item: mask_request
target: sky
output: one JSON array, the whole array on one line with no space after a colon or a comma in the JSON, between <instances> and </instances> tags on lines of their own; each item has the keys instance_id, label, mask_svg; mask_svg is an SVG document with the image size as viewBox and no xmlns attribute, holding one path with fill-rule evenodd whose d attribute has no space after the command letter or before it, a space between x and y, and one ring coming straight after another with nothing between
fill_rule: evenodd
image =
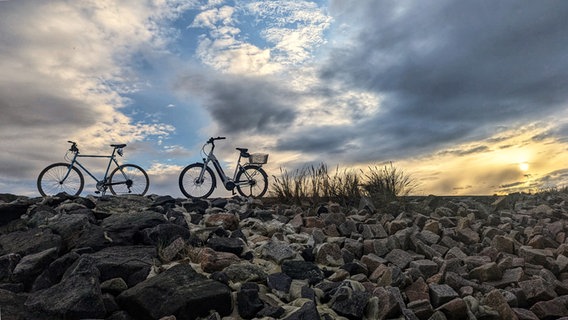
<instances>
[{"instance_id":1,"label":"sky","mask_svg":"<svg viewBox=\"0 0 568 320\"><path fill-rule=\"evenodd\" d=\"M0 193L37 196L36 181L38 173L49 164L63 161L70 140L76 141L83 154L108 154L112 143L128 143L120 162L140 164L150 174L150 193L180 197L177 179L184 166L201 160L201 146L211 135L228 137L217 143L216 154L230 173L237 158L236 146L271 154L265 169L270 176L320 163L351 170L365 170L392 162L420 184L413 192L420 195L487 195L524 191L529 193L568 185L568 2L560 0L531 1L527 0L432 1L384 0L273 1L175 0L0 0ZM96 160L87 164L98 174L103 174L106 163ZM94 192L92 183L86 185L85 195Z\"/></svg>"}]
</instances>

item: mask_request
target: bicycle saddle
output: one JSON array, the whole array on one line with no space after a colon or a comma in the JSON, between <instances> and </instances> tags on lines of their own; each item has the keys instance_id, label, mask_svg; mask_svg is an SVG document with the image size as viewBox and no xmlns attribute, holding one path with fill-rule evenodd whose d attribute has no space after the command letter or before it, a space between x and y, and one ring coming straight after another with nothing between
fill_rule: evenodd
<instances>
[{"instance_id":1,"label":"bicycle saddle","mask_svg":"<svg viewBox=\"0 0 568 320\"><path fill-rule=\"evenodd\" d=\"M125 144L112 144L109 146L113 147L118 148L123 148L127 145Z\"/></svg>"},{"instance_id":2,"label":"bicycle saddle","mask_svg":"<svg viewBox=\"0 0 568 320\"><path fill-rule=\"evenodd\" d=\"M244 153L246 153L248 150L248 148L237 148L235 149Z\"/></svg>"}]
</instances>

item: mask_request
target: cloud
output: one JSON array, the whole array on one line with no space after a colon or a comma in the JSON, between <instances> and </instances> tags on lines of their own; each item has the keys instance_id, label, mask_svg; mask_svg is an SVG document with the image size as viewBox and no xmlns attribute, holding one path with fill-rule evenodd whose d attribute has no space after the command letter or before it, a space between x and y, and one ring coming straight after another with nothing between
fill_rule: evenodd
<instances>
[{"instance_id":1,"label":"cloud","mask_svg":"<svg viewBox=\"0 0 568 320\"><path fill-rule=\"evenodd\" d=\"M204 107L211 115L220 128L220 131L228 134L237 133L255 134L272 133L276 130L290 124L296 116L293 106L296 100L295 95L275 82L265 77L253 77L207 74L192 71L179 78L176 84L177 89L191 92L195 96L201 99Z\"/></svg>"},{"instance_id":2,"label":"cloud","mask_svg":"<svg viewBox=\"0 0 568 320\"><path fill-rule=\"evenodd\" d=\"M520 3L516 1L502 1L497 4L485 1L467 2L437 1L431 2L370 1L344 2L335 0L329 10L343 29L335 28L337 32L351 32L353 45L328 48L328 59L321 67L321 81L342 81L344 86L368 90L382 97L380 113L363 125L364 133L374 132L379 141L394 141L398 147L380 148L379 153L411 155L416 148L442 148L445 144L478 139L480 133L488 137L500 125L511 125L560 112L564 109L568 94L565 89L568 63L564 58L568 51L562 30L568 29L568 3L559 2L546 6L536 3Z\"/></svg>"},{"instance_id":3,"label":"cloud","mask_svg":"<svg viewBox=\"0 0 568 320\"><path fill-rule=\"evenodd\" d=\"M133 90L137 75L129 58L142 50L159 50L174 36L169 28L160 29L160 21L173 18L185 8L172 3L172 7L155 5L151 2L129 1L102 1L11 1L0 3L0 29L7 32L0 33L0 111L0 147L7 156L0 157L0 178L5 179L35 177L42 167L63 155L66 149L66 140L75 140L93 151L107 151L108 143L143 140L150 136L166 137L175 130L172 126L161 123L148 123L136 121L120 111L131 102L122 95Z\"/></svg>"},{"instance_id":4,"label":"cloud","mask_svg":"<svg viewBox=\"0 0 568 320\"><path fill-rule=\"evenodd\" d=\"M313 50L325 43L324 32L331 24L331 18L313 2L303 1L259 1L243 3L237 3L235 7L224 5L210 8L198 14L189 27L201 29L206 32L200 36L197 55L203 63L215 69L226 73L239 74L272 74L284 71L286 66L299 64L313 57ZM264 47L254 44L250 40L261 38L268 44Z\"/></svg>"}]
</instances>

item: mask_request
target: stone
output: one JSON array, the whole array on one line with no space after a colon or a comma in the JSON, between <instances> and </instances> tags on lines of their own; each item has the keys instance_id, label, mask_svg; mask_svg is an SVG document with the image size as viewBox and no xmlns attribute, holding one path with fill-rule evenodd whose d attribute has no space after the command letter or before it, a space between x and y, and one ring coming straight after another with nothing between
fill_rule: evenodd
<instances>
[{"instance_id":1,"label":"stone","mask_svg":"<svg viewBox=\"0 0 568 320\"><path fill-rule=\"evenodd\" d=\"M259 288L258 284L254 283L247 283L242 283L242 285L237 293L237 307L239 316L245 319L251 319L255 317L258 312L264 308L264 303L260 300L259 295Z\"/></svg>"},{"instance_id":2,"label":"stone","mask_svg":"<svg viewBox=\"0 0 568 320\"><path fill-rule=\"evenodd\" d=\"M143 281L148 276L153 260L157 258L157 252L155 247L151 246L120 246L116 247L108 247L94 253L81 256L77 261L76 264L85 258L91 258L95 260L95 264L100 273L100 281L105 281L114 278L120 277L127 283L129 287L133 286L139 282Z\"/></svg>"},{"instance_id":3,"label":"stone","mask_svg":"<svg viewBox=\"0 0 568 320\"><path fill-rule=\"evenodd\" d=\"M317 247L316 250L315 262L324 265L333 267L337 267L341 266L345 263L343 257L341 250L338 244L334 243L324 243Z\"/></svg>"},{"instance_id":4,"label":"stone","mask_svg":"<svg viewBox=\"0 0 568 320\"><path fill-rule=\"evenodd\" d=\"M360 319L362 318L368 301L371 295L369 293L362 291L357 291L345 286L341 286L332 297L331 307L338 315L346 317L353 319Z\"/></svg>"},{"instance_id":5,"label":"stone","mask_svg":"<svg viewBox=\"0 0 568 320\"><path fill-rule=\"evenodd\" d=\"M422 259L418 260L411 261L409 267L411 268L415 268L419 270L425 278L428 278L432 276L437 273L439 269L438 264L430 260L425 259Z\"/></svg>"},{"instance_id":6,"label":"stone","mask_svg":"<svg viewBox=\"0 0 568 320\"><path fill-rule=\"evenodd\" d=\"M540 301L535 303L530 309L539 319L557 319L563 317L568 317L568 309L567 305L568 301L568 296L562 296L546 301Z\"/></svg>"},{"instance_id":7,"label":"stone","mask_svg":"<svg viewBox=\"0 0 568 320\"><path fill-rule=\"evenodd\" d=\"M515 244L514 240L509 237L505 236L497 235L498 236L494 236L491 242L491 246L497 250L497 251L512 254L515 252Z\"/></svg>"},{"instance_id":8,"label":"stone","mask_svg":"<svg viewBox=\"0 0 568 320\"><path fill-rule=\"evenodd\" d=\"M106 313L98 278L98 271L90 264L84 269L79 268L81 271L73 273L54 286L31 294L25 304L28 310L48 316L69 319L103 318Z\"/></svg>"},{"instance_id":9,"label":"stone","mask_svg":"<svg viewBox=\"0 0 568 320\"><path fill-rule=\"evenodd\" d=\"M456 240L460 241L466 244L466 245L470 245L479 243L480 239L480 237L478 233L474 231L470 228L464 228L460 229L456 229Z\"/></svg>"},{"instance_id":10,"label":"stone","mask_svg":"<svg viewBox=\"0 0 568 320\"><path fill-rule=\"evenodd\" d=\"M512 284L515 284L520 282L521 281L526 280L525 274L522 267L518 267L517 268L507 269L503 271L501 279L496 281L489 282L488 284L497 288L504 288Z\"/></svg>"},{"instance_id":11,"label":"stone","mask_svg":"<svg viewBox=\"0 0 568 320\"><path fill-rule=\"evenodd\" d=\"M232 301L230 288L219 282L206 278L198 273L190 266L186 264L178 264L167 270L134 286L123 292L117 298L118 305L137 319L158 319L165 316L174 315L178 320L193 319L209 315L210 310L214 310L222 316L229 316L232 311Z\"/></svg>"},{"instance_id":12,"label":"stone","mask_svg":"<svg viewBox=\"0 0 568 320\"><path fill-rule=\"evenodd\" d=\"M20 217L26 213L30 204L25 201L14 200L14 201L7 203L0 203L0 226L6 225L10 222L20 218Z\"/></svg>"},{"instance_id":13,"label":"stone","mask_svg":"<svg viewBox=\"0 0 568 320\"><path fill-rule=\"evenodd\" d=\"M365 264L369 272L372 273L379 265L387 263L385 259L380 257L375 254L371 253L372 254L367 254L361 257L361 263Z\"/></svg>"},{"instance_id":14,"label":"stone","mask_svg":"<svg viewBox=\"0 0 568 320\"><path fill-rule=\"evenodd\" d=\"M289 320L294 320L315 319L320 319L320 317L316 304L312 301L305 299L303 305L297 310L293 312L284 319Z\"/></svg>"},{"instance_id":15,"label":"stone","mask_svg":"<svg viewBox=\"0 0 568 320\"><path fill-rule=\"evenodd\" d=\"M13 271L13 277L18 281L23 283L27 286L30 287L36 277L42 273L44 269L48 267L53 261L57 259L58 255L58 248L51 248L46 250L36 253L24 256L17 264Z\"/></svg>"},{"instance_id":16,"label":"stone","mask_svg":"<svg viewBox=\"0 0 568 320\"><path fill-rule=\"evenodd\" d=\"M261 257L264 258L269 259L276 262L276 263L281 264L283 260L293 259L297 257L297 252L287 243L282 241L272 240L262 246L261 251Z\"/></svg>"},{"instance_id":17,"label":"stone","mask_svg":"<svg viewBox=\"0 0 568 320\"><path fill-rule=\"evenodd\" d=\"M200 264L203 271L210 273L217 271L220 271L234 263L238 263L242 260L239 257L232 253L224 252L217 252L210 248L204 248L200 250L197 259Z\"/></svg>"},{"instance_id":18,"label":"stone","mask_svg":"<svg viewBox=\"0 0 568 320\"><path fill-rule=\"evenodd\" d=\"M212 237L206 242L206 246L218 252L225 252L232 253L238 256L240 256L243 252L245 245L244 241L242 239L238 238L216 237Z\"/></svg>"},{"instance_id":19,"label":"stone","mask_svg":"<svg viewBox=\"0 0 568 320\"><path fill-rule=\"evenodd\" d=\"M118 295L122 292L128 289L128 286L125 281L121 278L115 278L107 280L106 281L100 284L102 293L110 293L114 295Z\"/></svg>"},{"instance_id":20,"label":"stone","mask_svg":"<svg viewBox=\"0 0 568 320\"><path fill-rule=\"evenodd\" d=\"M459 320L467 318L468 314L468 309L467 305L463 299L459 298L455 298L450 301L445 303L437 308L436 310L442 311L448 320Z\"/></svg>"},{"instance_id":21,"label":"stone","mask_svg":"<svg viewBox=\"0 0 568 320\"><path fill-rule=\"evenodd\" d=\"M239 217L236 215L228 213L217 213L206 216L204 220L205 226L209 227L213 227L220 226L227 230L233 231L238 229L239 225Z\"/></svg>"},{"instance_id":22,"label":"stone","mask_svg":"<svg viewBox=\"0 0 568 320\"><path fill-rule=\"evenodd\" d=\"M262 266L257 265L246 261L242 261L235 263L233 263L223 269L223 273L227 276L228 279L234 282L254 282L263 283L266 281L267 275Z\"/></svg>"},{"instance_id":23,"label":"stone","mask_svg":"<svg viewBox=\"0 0 568 320\"><path fill-rule=\"evenodd\" d=\"M413 259L411 255L407 252L403 250L399 249L392 249L385 257L385 259L402 269L405 269Z\"/></svg>"},{"instance_id":24,"label":"stone","mask_svg":"<svg viewBox=\"0 0 568 320\"><path fill-rule=\"evenodd\" d=\"M113 245L131 245L141 243L142 239L140 232L145 229L154 227L165 222L163 215L153 211L144 211L134 214L114 214L104 219L101 224L106 236Z\"/></svg>"},{"instance_id":25,"label":"stone","mask_svg":"<svg viewBox=\"0 0 568 320\"><path fill-rule=\"evenodd\" d=\"M378 298L378 314L377 319L389 319L395 317L401 313L401 307L396 297L393 292L384 287L377 287L372 293L373 296Z\"/></svg>"},{"instance_id":26,"label":"stone","mask_svg":"<svg viewBox=\"0 0 568 320\"><path fill-rule=\"evenodd\" d=\"M469 273L469 277L473 279L477 279L483 282L494 281L500 280L502 278L502 274L500 270L495 262L490 262L478 267L472 269Z\"/></svg>"},{"instance_id":27,"label":"stone","mask_svg":"<svg viewBox=\"0 0 568 320\"><path fill-rule=\"evenodd\" d=\"M515 314L509 305L503 294L497 289L495 289L488 293L485 297L482 302L486 305L497 311L502 319L513 319L517 316Z\"/></svg>"},{"instance_id":28,"label":"stone","mask_svg":"<svg viewBox=\"0 0 568 320\"><path fill-rule=\"evenodd\" d=\"M429 290L428 284L424 280L423 278L419 278L409 286L404 289L405 294L410 302L424 300L430 301Z\"/></svg>"},{"instance_id":29,"label":"stone","mask_svg":"<svg viewBox=\"0 0 568 320\"><path fill-rule=\"evenodd\" d=\"M35 280L31 288L32 292L48 288L60 282L66 270L73 265L80 256L77 252L70 252L58 258L54 261L46 268L43 271Z\"/></svg>"},{"instance_id":30,"label":"stone","mask_svg":"<svg viewBox=\"0 0 568 320\"><path fill-rule=\"evenodd\" d=\"M549 264L548 258L553 256L553 254L550 250L546 249L535 249L531 247L527 246L520 246L518 256L522 258L528 263L543 266L548 268Z\"/></svg>"},{"instance_id":31,"label":"stone","mask_svg":"<svg viewBox=\"0 0 568 320\"><path fill-rule=\"evenodd\" d=\"M1 256L0 257L0 281L6 281L10 279L13 273L13 271L16 266L21 259L21 256L18 254L12 253L11 253Z\"/></svg>"},{"instance_id":32,"label":"stone","mask_svg":"<svg viewBox=\"0 0 568 320\"><path fill-rule=\"evenodd\" d=\"M187 247L187 245L185 241L180 237L178 237L161 250L158 247L159 253L159 257L162 261L167 263L172 261L182 253Z\"/></svg>"},{"instance_id":33,"label":"stone","mask_svg":"<svg viewBox=\"0 0 568 320\"><path fill-rule=\"evenodd\" d=\"M425 299L421 300L416 300L408 303L408 309L410 309L416 318L420 319L427 319L432 316L434 312L433 308L429 300L428 299Z\"/></svg>"},{"instance_id":34,"label":"stone","mask_svg":"<svg viewBox=\"0 0 568 320\"><path fill-rule=\"evenodd\" d=\"M141 243L147 245L157 245L163 247L170 245L173 241L179 238L183 240L190 240L190 233L187 228L177 224L171 223L163 223L156 226L149 228L144 229L140 231Z\"/></svg>"},{"instance_id":35,"label":"stone","mask_svg":"<svg viewBox=\"0 0 568 320\"><path fill-rule=\"evenodd\" d=\"M21 256L40 252L52 248L61 248L62 244L61 236L55 234L49 229L31 229L24 231L17 231L6 234L0 235L0 255L3 255L11 253L19 254Z\"/></svg>"},{"instance_id":36,"label":"stone","mask_svg":"<svg viewBox=\"0 0 568 320\"><path fill-rule=\"evenodd\" d=\"M454 299L459 297L458 293L450 286L446 284L429 284L429 291L431 299L432 305L436 308Z\"/></svg>"},{"instance_id":37,"label":"stone","mask_svg":"<svg viewBox=\"0 0 568 320\"><path fill-rule=\"evenodd\" d=\"M306 280L311 284L315 284L318 283L324 279L324 275L322 271L315 263L298 260L287 260L282 263L282 272L289 276L293 279Z\"/></svg>"},{"instance_id":38,"label":"stone","mask_svg":"<svg viewBox=\"0 0 568 320\"><path fill-rule=\"evenodd\" d=\"M553 299L557 297L557 295L553 288L550 284L545 282L542 278L536 278L538 279L527 280L519 282L518 284L530 306L537 302L541 301L545 301Z\"/></svg>"}]
</instances>

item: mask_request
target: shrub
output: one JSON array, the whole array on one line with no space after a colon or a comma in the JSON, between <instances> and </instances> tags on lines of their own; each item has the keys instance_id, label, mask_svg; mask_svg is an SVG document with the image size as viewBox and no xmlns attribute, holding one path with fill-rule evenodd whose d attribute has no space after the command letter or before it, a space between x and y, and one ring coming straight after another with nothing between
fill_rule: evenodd
<instances>
[{"instance_id":1,"label":"shrub","mask_svg":"<svg viewBox=\"0 0 568 320\"><path fill-rule=\"evenodd\" d=\"M395 167L390 163L382 167L369 167L367 172L336 168L334 173L330 174L326 164L322 163L318 166L306 166L291 173L280 168L280 176L275 176L271 191L272 195L282 202L300 204L308 202L312 205L327 201L333 201L346 206L357 205L362 196L366 196L378 204L394 200L399 196L409 195L418 186L413 178L402 170Z\"/></svg>"},{"instance_id":2,"label":"shrub","mask_svg":"<svg viewBox=\"0 0 568 320\"><path fill-rule=\"evenodd\" d=\"M337 167L334 174L330 175L326 164L322 163L318 166L307 166L290 173L286 170L280 169L280 177L274 176L274 182L271 194L283 202L301 204L306 201L315 204L325 201L334 201L346 205L351 205L360 198L360 178L358 174L352 170L341 170Z\"/></svg>"},{"instance_id":3,"label":"shrub","mask_svg":"<svg viewBox=\"0 0 568 320\"><path fill-rule=\"evenodd\" d=\"M416 189L418 185L415 179L410 175L406 173L401 169L394 166L391 161L389 164L382 167L375 166L368 168L368 172L363 172L365 182L363 183L362 187L366 195L376 202L381 203L392 201L401 196L406 196Z\"/></svg>"}]
</instances>

